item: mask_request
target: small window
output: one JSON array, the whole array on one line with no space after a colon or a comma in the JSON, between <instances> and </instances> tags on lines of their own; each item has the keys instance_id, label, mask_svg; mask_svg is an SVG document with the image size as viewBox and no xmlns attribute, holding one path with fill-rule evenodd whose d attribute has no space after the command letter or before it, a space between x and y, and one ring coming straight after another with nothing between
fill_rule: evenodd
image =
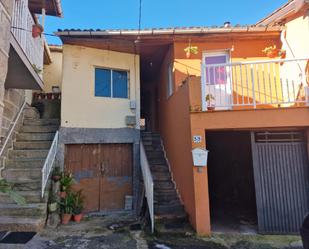
<instances>
[{"instance_id":1,"label":"small window","mask_svg":"<svg viewBox=\"0 0 309 249\"><path fill-rule=\"evenodd\" d=\"M170 97L173 93L173 68L172 64L169 64L168 67L168 75L167 90L167 97Z\"/></svg>"},{"instance_id":2,"label":"small window","mask_svg":"<svg viewBox=\"0 0 309 249\"><path fill-rule=\"evenodd\" d=\"M95 71L95 96L100 97L124 98L128 98L128 72L126 71L115 70L109 69L104 69L96 68Z\"/></svg>"}]
</instances>

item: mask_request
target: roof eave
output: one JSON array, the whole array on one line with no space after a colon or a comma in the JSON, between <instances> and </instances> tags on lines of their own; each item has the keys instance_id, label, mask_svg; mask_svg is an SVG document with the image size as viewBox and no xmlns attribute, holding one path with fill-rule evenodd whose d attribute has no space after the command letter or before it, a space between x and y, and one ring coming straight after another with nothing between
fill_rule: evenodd
<instances>
[{"instance_id":1,"label":"roof eave","mask_svg":"<svg viewBox=\"0 0 309 249\"><path fill-rule=\"evenodd\" d=\"M263 32L280 31L283 29L279 26L249 26L247 27L242 27L220 28L214 28L184 29L160 29L138 30L96 30L98 31L92 30L67 30L55 32L55 34L61 37L64 36L93 37L98 36L148 36L173 35L192 35L209 34L213 34L245 33Z\"/></svg>"},{"instance_id":2,"label":"roof eave","mask_svg":"<svg viewBox=\"0 0 309 249\"><path fill-rule=\"evenodd\" d=\"M273 12L269 15L258 22L257 25L268 25L278 23L290 15L297 13L301 10L304 6L309 4L309 0L293 0L285 4Z\"/></svg>"}]
</instances>

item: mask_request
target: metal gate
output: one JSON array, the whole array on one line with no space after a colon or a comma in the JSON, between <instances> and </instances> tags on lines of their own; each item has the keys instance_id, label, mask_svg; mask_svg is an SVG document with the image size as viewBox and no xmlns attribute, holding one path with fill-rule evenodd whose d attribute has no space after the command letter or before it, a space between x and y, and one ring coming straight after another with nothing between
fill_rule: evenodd
<instances>
[{"instance_id":1,"label":"metal gate","mask_svg":"<svg viewBox=\"0 0 309 249\"><path fill-rule=\"evenodd\" d=\"M299 233L299 229L305 214L309 211L308 198L308 155L306 147L306 140L302 132L295 131L291 132L251 132L252 141L253 161L256 195L259 232L266 234L288 234Z\"/></svg>"}]
</instances>

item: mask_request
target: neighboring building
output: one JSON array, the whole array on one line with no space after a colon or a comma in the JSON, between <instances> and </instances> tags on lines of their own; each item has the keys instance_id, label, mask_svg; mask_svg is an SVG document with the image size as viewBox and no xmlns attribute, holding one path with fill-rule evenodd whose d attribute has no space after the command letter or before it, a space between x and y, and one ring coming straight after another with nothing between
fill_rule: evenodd
<instances>
[{"instance_id":1,"label":"neighboring building","mask_svg":"<svg viewBox=\"0 0 309 249\"><path fill-rule=\"evenodd\" d=\"M309 126L307 86L304 82L305 68L297 66L308 62L293 57L289 60L278 60L278 49L276 59L270 59L261 51L270 46L281 50L284 27L280 25L226 26L219 27L131 30L65 30L57 32L63 42L63 64L60 148L60 157L65 169L73 171L79 185L87 194L87 210L99 212L125 209L128 196L133 195L133 208L137 207L138 195L139 157L141 157L144 183L148 192L150 179L144 171L148 163L154 180L154 212L157 218L183 218L183 207L188 215L190 222L199 234L208 234L212 231L227 229L239 231L252 228L264 233L294 233L298 231L302 217L308 210L308 198L305 192L308 186L308 168L307 133ZM207 167L194 166L192 151L196 147L200 151L209 150ZM146 129L142 136L144 143L140 152L139 129ZM305 49L297 53L297 57L309 57ZM304 1L301 9L309 9ZM187 59L185 50L192 50Z\"/></svg>"},{"instance_id":2,"label":"neighboring building","mask_svg":"<svg viewBox=\"0 0 309 249\"><path fill-rule=\"evenodd\" d=\"M44 226L46 221L47 201L45 189L47 183L46 172L50 169L53 153L47 158L48 153L59 126L59 120L40 119L40 115L36 108L31 107L32 101L32 90L44 90L43 66L51 63L50 52L44 34L45 19L46 15L62 17L61 4L59 0L0 0L0 7L0 125L0 178L3 178L12 185L14 189L26 199L27 205L19 206L6 194L0 192L0 230L28 230L33 231L38 230Z\"/></svg>"},{"instance_id":3,"label":"neighboring building","mask_svg":"<svg viewBox=\"0 0 309 249\"><path fill-rule=\"evenodd\" d=\"M44 86L42 77L43 63L50 63L50 52L44 36L33 38L32 33L32 26L39 22L35 14L41 14L44 8L46 15L61 16L62 14L59 1L53 0L46 1L46 6L44 7L41 1L32 0L28 2L28 0L22 0L18 1L0 1L1 15L1 25L3 34L1 36L1 68L0 91L0 113L1 141L2 143L5 139L11 124L23 103L25 98L30 105L32 92L29 90L41 90Z\"/></svg>"},{"instance_id":4,"label":"neighboring building","mask_svg":"<svg viewBox=\"0 0 309 249\"><path fill-rule=\"evenodd\" d=\"M60 92L61 92L62 71L62 46L56 45L49 45L50 55L52 63L45 65L44 64L43 72L44 86L43 90L45 93Z\"/></svg>"}]
</instances>

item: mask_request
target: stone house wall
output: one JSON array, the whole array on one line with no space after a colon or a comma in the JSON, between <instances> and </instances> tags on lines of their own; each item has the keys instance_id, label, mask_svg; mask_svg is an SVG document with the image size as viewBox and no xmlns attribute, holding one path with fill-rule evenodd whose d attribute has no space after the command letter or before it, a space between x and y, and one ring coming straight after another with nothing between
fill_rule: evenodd
<instances>
[{"instance_id":1,"label":"stone house wall","mask_svg":"<svg viewBox=\"0 0 309 249\"><path fill-rule=\"evenodd\" d=\"M25 95L24 90L12 89L5 89L5 81L8 69L8 61L10 45L10 37L11 17L13 6L14 1L10 0L0 0L0 148L5 139L11 125L24 101Z\"/></svg>"}]
</instances>

